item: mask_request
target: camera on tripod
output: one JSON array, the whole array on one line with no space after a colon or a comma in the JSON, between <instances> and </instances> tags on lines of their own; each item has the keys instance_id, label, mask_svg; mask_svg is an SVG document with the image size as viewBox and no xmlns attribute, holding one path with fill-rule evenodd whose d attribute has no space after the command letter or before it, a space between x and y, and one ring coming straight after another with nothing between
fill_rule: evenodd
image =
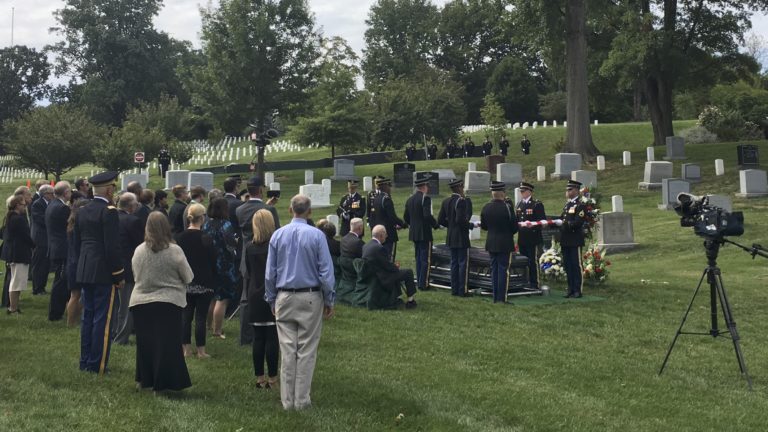
<instances>
[{"instance_id":1,"label":"camera on tripod","mask_svg":"<svg viewBox=\"0 0 768 432\"><path fill-rule=\"evenodd\" d=\"M721 238L727 236L739 236L743 234L744 230L744 218L742 212L729 212L719 207L710 204L707 196L700 197L686 193L680 193L677 197L678 203L673 206L674 210L681 217L680 222L682 227L693 227L695 234L708 238Z\"/></svg>"}]
</instances>

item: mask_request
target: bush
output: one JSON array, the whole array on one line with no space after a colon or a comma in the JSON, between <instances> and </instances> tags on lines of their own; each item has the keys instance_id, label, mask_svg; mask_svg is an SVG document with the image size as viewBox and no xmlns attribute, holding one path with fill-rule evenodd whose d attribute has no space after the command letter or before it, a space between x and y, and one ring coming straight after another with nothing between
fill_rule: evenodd
<instances>
[{"instance_id":1,"label":"bush","mask_svg":"<svg viewBox=\"0 0 768 432\"><path fill-rule=\"evenodd\" d=\"M742 139L759 139L761 131L760 125L754 122L745 120L741 112L731 109L722 110L715 106L707 106L699 116L698 125L704 128L718 137L721 141L734 141Z\"/></svg>"},{"instance_id":2,"label":"bush","mask_svg":"<svg viewBox=\"0 0 768 432\"><path fill-rule=\"evenodd\" d=\"M694 144L709 143L717 142L718 138L716 135L705 128L705 127L697 125L691 128L685 129L680 132L680 136L684 138L686 143Z\"/></svg>"},{"instance_id":3,"label":"bush","mask_svg":"<svg viewBox=\"0 0 768 432\"><path fill-rule=\"evenodd\" d=\"M541 101L540 108L540 114L543 119L556 120L566 119L567 101L567 96L565 92L554 92L541 96L540 101Z\"/></svg>"}]
</instances>

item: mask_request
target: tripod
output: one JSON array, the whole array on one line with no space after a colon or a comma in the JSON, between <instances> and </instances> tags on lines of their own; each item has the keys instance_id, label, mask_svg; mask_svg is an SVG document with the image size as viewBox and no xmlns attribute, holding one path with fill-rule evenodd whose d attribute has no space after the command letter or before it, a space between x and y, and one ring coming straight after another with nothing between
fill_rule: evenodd
<instances>
[{"instance_id":1,"label":"tripod","mask_svg":"<svg viewBox=\"0 0 768 432\"><path fill-rule=\"evenodd\" d=\"M733 343L734 349L741 374L745 377L749 389L752 390L752 383L739 343L740 339L722 279L721 271L716 262L720 246L725 242L734 243L723 238L705 240L704 244L708 263L696 288L675 335L667 352L658 375L662 374L677 340L681 334L710 336L714 338L728 334ZM695 299L706 276L710 289L710 303L711 327L708 333L682 331ZM724 319L727 329L721 331L718 326L718 299L722 310Z\"/></svg>"}]
</instances>

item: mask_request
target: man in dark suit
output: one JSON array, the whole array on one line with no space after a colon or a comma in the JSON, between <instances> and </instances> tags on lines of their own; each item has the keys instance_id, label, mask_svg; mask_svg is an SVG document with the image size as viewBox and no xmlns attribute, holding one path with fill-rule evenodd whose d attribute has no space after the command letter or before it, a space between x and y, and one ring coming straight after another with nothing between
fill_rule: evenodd
<instances>
[{"instance_id":1,"label":"man in dark suit","mask_svg":"<svg viewBox=\"0 0 768 432\"><path fill-rule=\"evenodd\" d=\"M138 199L139 205L138 209L134 213L142 222L142 227L145 227L149 214L152 210L150 206L154 201L155 195L154 191L150 189L143 189L140 196L139 194L136 198Z\"/></svg>"},{"instance_id":2,"label":"man in dark suit","mask_svg":"<svg viewBox=\"0 0 768 432\"><path fill-rule=\"evenodd\" d=\"M406 201L403 220L409 227L409 240L414 243L415 251L417 286L419 290L425 290L429 288L429 276L433 236L432 230L440 227L432 214L432 208L431 198L427 195L429 179L423 178L414 182L417 191Z\"/></svg>"},{"instance_id":3,"label":"man in dark suit","mask_svg":"<svg viewBox=\"0 0 768 432\"><path fill-rule=\"evenodd\" d=\"M47 282L50 266L50 262L48 256L48 242L47 231L45 221L45 216L48 205L54 198L54 190L49 184L43 184L38 191L40 198L34 201L31 206L31 236L36 246L33 251L31 267L32 279L32 291L33 295L47 294L45 289Z\"/></svg>"},{"instance_id":4,"label":"man in dark suit","mask_svg":"<svg viewBox=\"0 0 768 432\"><path fill-rule=\"evenodd\" d=\"M242 231L237 216L236 209L245 203L236 194L239 183L239 174L238 177L229 177L224 181L223 186L225 192L224 197L227 200L229 212L229 219L237 235L238 240L238 244L235 263L236 271L239 271L242 245Z\"/></svg>"},{"instance_id":5,"label":"man in dark suit","mask_svg":"<svg viewBox=\"0 0 768 432\"><path fill-rule=\"evenodd\" d=\"M373 214L373 221L372 226L379 225L383 225L387 231L387 236L383 246L389 253L391 262L395 260L397 247L398 235L397 230L407 227L407 224L397 216L391 195L391 180L386 178L381 178L377 180L377 186L379 191L371 205L375 211Z\"/></svg>"},{"instance_id":6,"label":"man in dark suit","mask_svg":"<svg viewBox=\"0 0 768 432\"><path fill-rule=\"evenodd\" d=\"M189 195L186 186L182 185L177 185L172 188L172 192L175 198L175 200L168 213L169 221L171 225L172 234L175 235L184 231L185 226L184 221L184 212L187 206L189 199Z\"/></svg>"},{"instance_id":7,"label":"man in dark suit","mask_svg":"<svg viewBox=\"0 0 768 432\"><path fill-rule=\"evenodd\" d=\"M542 231L540 225L526 227L520 227L518 234L518 249L520 254L528 258L529 278L532 289L538 289L538 273L539 265L538 261L541 251L541 246L543 243ZM521 182L520 187L521 200L516 205L516 215L519 222L538 222L546 219L545 209L542 202L533 198L534 187L531 183Z\"/></svg>"},{"instance_id":8,"label":"man in dark suit","mask_svg":"<svg viewBox=\"0 0 768 432\"><path fill-rule=\"evenodd\" d=\"M387 237L387 229L382 225L375 225L372 231L372 239L363 246L362 258L366 260L376 268L378 279L384 286L395 290L400 290L401 283L405 283L405 291L407 298L405 306L408 310L417 307L414 297L416 290L413 272L411 269L399 269L396 265L392 263L389 257L388 252L383 245L386 241Z\"/></svg>"},{"instance_id":9,"label":"man in dark suit","mask_svg":"<svg viewBox=\"0 0 768 432\"><path fill-rule=\"evenodd\" d=\"M106 371L111 343L109 336L114 305L117 293L124 283L124 272L119 237L119 218L117 209L112 205L112 197L116 187L115 181L118 172L104 172L89 178L94 190L94 199L79 210L73 236L80 239L76 249L78 257L76 280L82 290L83 315L81 329L81 345L80 370L102 374Z\"/></svg>"},{"instance_id":10,"label":"man in dark suit","mask_svg":"<svg viewBox=\"0 0 768 432\"><path fill-rule=\"evenodd\" d=\"M71 185L65 181L59 181L54 188L54 198L48 205L45 212L45 224L47 232L48 246L48 258L54 271L54 279L52 285L48 319L53 322L62 319L69 299L69 293L66 274L66 265L68 252L67 233L67 225L70 213L70 209L67 204L71 196Z\"/></svg>"},{"instance_id":11,"label":"man in dark suit","mask_svg":"<svg viewBox=\"0 0 768 432\"><path fill-rule=\"evenodd\" d=\"M40 179L35 182L35 189L36 193L32 194L31 201L32 204L42 197L42 193L40 192L40 188L45 185L49 185L48 181L47 181L43 179Z\"/></svg>"},{"instance_id":12,"label":"man in dark suit","mask_svg":"<svg viewBox=\"0 0 768 432\"><path fill-rule=\"evenodd\" d=\"M443 201L438 217L439 224L447 228L446 243L451 252L451 285L452 295L463 297L468 296L468 253L470 245L469 232L475 227L470 221L472 213L472 203L470 198L464 196L463 180L454 179L448 183L452 191L452 195Z\"/></svg>"},{"instance_id":13,"label":"man in dark suit","mask_svg":"<svg viewBox=\"0 0 768 432\"><path fill-rule=\"evenodd\" d=\"M585 206L581 203L580 194L581 182L569 180L566 189L566 195L567 201L561 214L560 233L560 241L563 258L563 264L567 277L568 290L565 296L567 298L582 298L582 278L581 249L585 243L583 227L585 219Z\"/></svg>"},{"instance_id":14,"label":"man in dark suit","mask_svg":"<svg viewBox=\"0 0 768 432\"><path fill-rule=\"evenodd\" d=\"M134 193L126 192L121 195L118 202L119 236L121 255L124 271L125 281L119 292L119 304L117 316L114 327L114 342L121 345L127 345L133 329L132 316L129 311L130 298L135 282L131 264L135 249L144 241L144 224L136 214L136 210L139 206Z\"/></svg>"},{"instance_id":15,"label":"man in dark suit","mask_svg":"<svg viewBox=\"0 0 768 432\"><path fill-rule=\"evenodd\" d=\"M493 181L491 186L492 196L492 201L486 204L481 211L481 229L488 231L485 247L491 257L491 277L494 303L501 302L506 302L508 290L509 278L508 270L511 258L511 254L514 250L514 234L519 230L514 210L506 200L505 183Z\"/></svg>"},{"instance_id":16,"label":"man in dark suit","mask_svg":"<svg viewBox=\"0 0 768 432\"><path fill-rule=\"evenodd\" d=\"M142 223L145 224L150 212L149 206L145 208L138 203L141 199L144 189L141 184L137 181L130 181L126 187L126 191L131 193L135 196L137 203L137 209L132 213L144 222Z\"/></svg>"},{"instance_id":17,"label":"man in dark suit","mask_svg":"<svg viewBox=\"0 0 768 432\"><path fill-rule=\"evenodd\" d=\"M357 258L361 258L363 250L364 242L362 238L364 231L364 226L362 218L353 218L350 222L350 230L341 240L341 250L340 257Z\"/></svg>"},{"instance_id":18,"label":"man in dark suit","mask_svg":"<svg viewBox=\"0 0 768 432\"><path fill-rule=\"evenodd\" d=\"M339 235L343 237L349 232L351 219L364 217L366 213L366 200L357 191L358 185L358 181L354 180L348 181L348 193L343 196L337 209L336 212L340 219L340 230Z\"/></svg>"}]
</instances>

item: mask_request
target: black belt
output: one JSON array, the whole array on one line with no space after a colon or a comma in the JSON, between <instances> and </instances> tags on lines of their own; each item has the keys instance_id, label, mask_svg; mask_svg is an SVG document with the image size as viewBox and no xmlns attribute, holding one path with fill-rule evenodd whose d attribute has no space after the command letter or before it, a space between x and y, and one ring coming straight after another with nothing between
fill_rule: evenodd
<instances>
[{"instance_id":1,"label":"black belt","mask_svg":"<svg viewBox=\"0 0 768 432\"><path fill-rule=\"evenodd\" d=\"M318 292L322 289L319 287L308 287L306 288L278 288L277 290L279 291L296 293L307 292Z\"/></svg>"}]
</instances>

